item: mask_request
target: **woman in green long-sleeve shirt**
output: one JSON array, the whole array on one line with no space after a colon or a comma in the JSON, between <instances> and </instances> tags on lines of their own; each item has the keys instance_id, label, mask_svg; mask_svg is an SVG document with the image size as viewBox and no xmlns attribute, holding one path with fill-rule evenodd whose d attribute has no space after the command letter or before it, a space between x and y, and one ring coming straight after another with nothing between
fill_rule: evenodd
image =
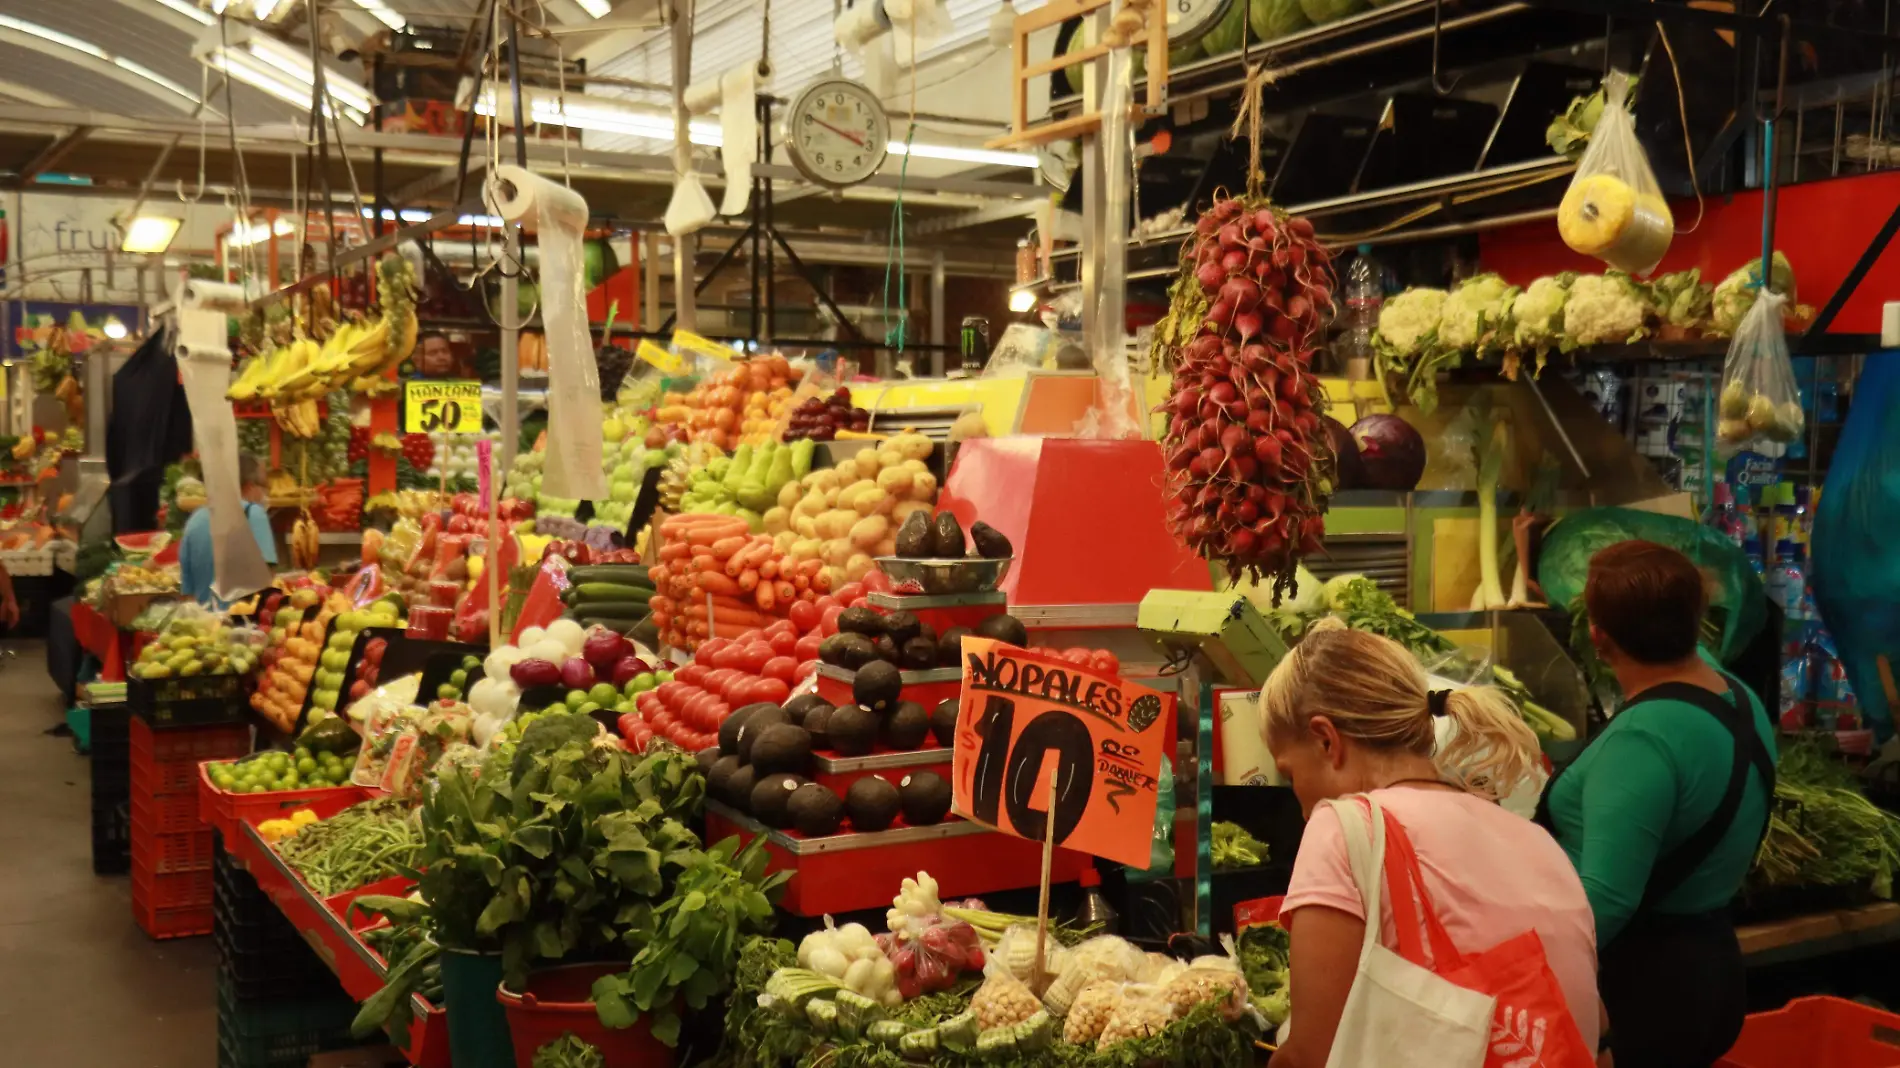
<instances>
[{"instance_id":1,"label":"woman in green long-sleeve shirt","mask_svg":"<svg viewBox=\"0 0 1900 1068\"><path fill-rule=\"evenodd\" d=\"M1595 915L1599 953L1599 981L1617 1068L1701 1068L1716 1062L1734 1043L1746 1011L1742 957L1726 910L1752 863L1773 797L1774 730L1758 696L1700 655L1695 640L1706 603L1702 574L1678 551L1644 541L1627 541L1601 550L1591 561L1585 594L1593 642L1629 699L1600 736L1547 787L1538 814L1576 866Z\"/></svg>"}]
</instances>

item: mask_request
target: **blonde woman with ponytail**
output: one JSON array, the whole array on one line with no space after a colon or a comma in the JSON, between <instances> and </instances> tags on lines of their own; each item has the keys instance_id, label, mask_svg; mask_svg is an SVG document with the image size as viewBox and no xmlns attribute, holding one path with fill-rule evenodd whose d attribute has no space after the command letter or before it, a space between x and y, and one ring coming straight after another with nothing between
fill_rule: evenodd
<instances>
[{"instance_id":1,"label":"blonde woman with ponytail","mask_svg":"<svg viewBox=\"0 0 1900 1068\"><path fill-rule=\"evenodd\" d=\"M1490 686L1434 691L1414 657L1397 643L1326 619L1317 624L1275 669L1261 693L1262 729L1280 774L1291 784L1308 821L1281 912L1298 966L1293 971L1289 1035L1271 1062L1272 1068L1322 1068L1327 1065L1367 935L1365 909L1348 858L1346 833L1333 800L1368 794L1411 844L1431 906L1458 950L1469 956L1534 930L1586 1050L1595 1051L1599 1021L1594 926L1590 905L1572 865L1547 831L1499 807L1495 800L1541 768L1538 744L1507 698ZM1389 892L1382 895L1380 943L1393 950L1398 947ZM1441 749L1437 742L1437 721L1443 718L1455 729Z\"/></svg>"}]
</instances>

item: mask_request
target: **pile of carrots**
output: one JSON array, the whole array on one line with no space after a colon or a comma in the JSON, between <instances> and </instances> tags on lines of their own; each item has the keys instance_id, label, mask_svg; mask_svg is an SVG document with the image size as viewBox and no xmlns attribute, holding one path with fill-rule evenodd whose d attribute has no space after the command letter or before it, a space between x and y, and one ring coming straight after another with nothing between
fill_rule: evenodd
<instances>
[{"instance_id":1,"label":"pile of carrots","mask_svg":"<svg viewBox=\"0 0 1900 1068\"><path fill-rule=\"evenodd\" d=\"M815 601L829 591L830 583L820 559L796 561L783 555L770 535L751 535L744 519L729 516L697 513L671 516L660 524L659 563L649 573L658 592L650 602L654 621L665 643L688 650L710 637L733 638L788 617L793 604Z\"/></svg>"}]
</instances>

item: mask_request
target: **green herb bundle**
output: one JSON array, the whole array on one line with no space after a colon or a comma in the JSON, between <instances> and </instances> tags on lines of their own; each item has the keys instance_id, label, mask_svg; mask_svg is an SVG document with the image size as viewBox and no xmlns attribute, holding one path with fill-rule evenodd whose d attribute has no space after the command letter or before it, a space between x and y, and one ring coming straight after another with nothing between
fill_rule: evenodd
<instances>
[{"instance_id":1,"label":"green herb bundle","mask_svg":"<svg viewBox=\"0 0 1900 1068\"><path fill-rule=\"evenodd\" d=\"M1239 825L1228 821L1217 821L1212 824L1211 858L1214 870L1226 870L1255 867L1265 864L1268 858L1268 847Z\"/></svg>"},{"instance_id":2,"label":"green herb bundle","mask_svg":"<svg viewBox=\"0 0 1900 1068\"><path fill-rule=\"evenodd\" d=\"M1797 740L1785 746L1778 761L1775 797L1767 829L1748 881L1755 888L1801 886L1843 887L1864 885L1879 897L1891 897L1896 870L1900 870L1900 817L1874 806L1860 791L1854 779L1838 759L1813 741Z\"/></svg>"}]
</instances>

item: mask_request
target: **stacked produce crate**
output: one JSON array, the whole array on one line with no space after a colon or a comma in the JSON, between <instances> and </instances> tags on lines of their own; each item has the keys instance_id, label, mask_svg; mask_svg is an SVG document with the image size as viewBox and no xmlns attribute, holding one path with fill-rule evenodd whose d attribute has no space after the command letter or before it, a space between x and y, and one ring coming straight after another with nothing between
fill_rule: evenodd
<instances>
[{"instance_id":1,"label":"stacked produce crate","mask_svg":"<svg viewBox=\"0 0 1900 1068\"><path fill-rule=\"evenodd\" d=\"M357 1008L330 971L248 873L232 863L221 848L216 851L213 873L215 896L213 935L220 957L217 977L219 1068L303 1068L315 1053L358 1045L349 1032Z\"/></svg>"},{"instance_id":2,"label":"stacked produce crate","mask_svg":"<svg viewBox=\"0 0 1900 1068\"><path fill-rule=\"evenodd\" d=\"M92 864L95 875L126 874L131 868L130 843L131 834L130 757L129 715L123 703L97 706L85 710L90 716Z\"/></svg>"},{"instance_id":3,"label":"stacked produce crate","mask_svg":"<svg viewBox=\"0 0 1900 1068\"><path fill-rule=\"evenodd\" d=\"M133 916L144 931L155 939L210 934L213 927L213 834L198 818L199 761L232 758L250 752L250 729L243 724L154 729L142 716L133 716L130 725L131 860Z\"/></svg>"}]
</instances>

